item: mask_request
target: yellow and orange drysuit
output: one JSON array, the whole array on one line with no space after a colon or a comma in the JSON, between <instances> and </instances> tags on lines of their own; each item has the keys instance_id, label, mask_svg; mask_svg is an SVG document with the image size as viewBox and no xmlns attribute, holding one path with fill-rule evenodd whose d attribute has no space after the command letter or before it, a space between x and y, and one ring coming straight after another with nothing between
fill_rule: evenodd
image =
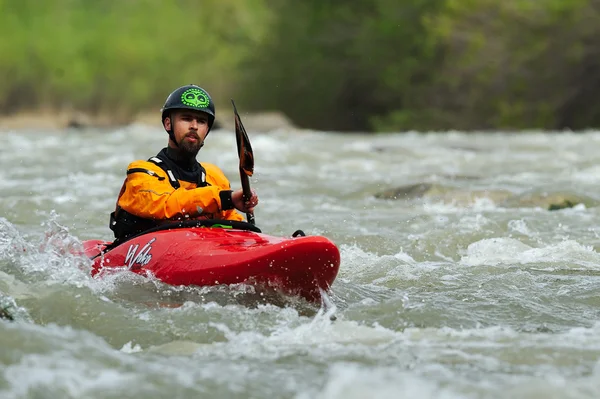
<instances>
[{"instance_id":1,"label":"yellow and orange drysuit","mask_svg":"<svg viewBox=\"0 0 600 399\"><path fill-rule=\"evenodd\" d=\"M216 165L205 163L200 164L196 161L183 166L168 156L169 151L166 147L157 156L145 161L134 161L128 165L127 174L118 198L116 210L111 215L110 228L114 231L116 239L124 239L165 222L195 219L213 219L243 221L243 216L234 209L230 184L223 172Z\"/></svg>"}]
</instances>

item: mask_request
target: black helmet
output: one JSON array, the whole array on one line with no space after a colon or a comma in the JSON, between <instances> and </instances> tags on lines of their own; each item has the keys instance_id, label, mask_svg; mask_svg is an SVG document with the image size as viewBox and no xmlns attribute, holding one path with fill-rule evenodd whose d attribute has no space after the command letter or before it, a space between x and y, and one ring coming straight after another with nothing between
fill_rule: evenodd
<instances>
[{"instance_id":1,"label":"black helmet","mask_svg":"<svg viewBox=\"0 0 600 399\"><path fill-rule=\"evenodd\" d=\"M214 103L207 91L196 85L187 85L176 89L168 96L162 109L162 119L163 125L165 119L168 115L168 111L176 109L189 109L203 112L209 115L208 125L210 130L212 128L215 118L215 108Z\"/></svg>"}]
</instances>

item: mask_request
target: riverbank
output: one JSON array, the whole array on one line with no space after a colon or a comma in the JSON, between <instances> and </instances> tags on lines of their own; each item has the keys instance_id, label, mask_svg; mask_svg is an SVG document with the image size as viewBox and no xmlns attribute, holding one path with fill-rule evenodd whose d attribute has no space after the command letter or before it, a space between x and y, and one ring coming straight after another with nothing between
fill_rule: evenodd
<instances>
[{"instance_id":1,"label":"riverbank","mask_svg":"<svg viewBox=\"0 0 600 399\"><path fill-rule=\"evenodd\" d=\"M19 130L57 130L71 128L116 128L133 124L137 124L160 127L160 115L158 111L140 113L128 119L118 118L108 114L94 115L78 112L67 112L37 111L35 112L22 112L14 114L0 116L0 132ZM242 113L241 115L245 128L250 131L297 130L299 129L281 112L268 112ZM216 116L215 128L234 129L233 113L223 117Z\"/></svg>"}]
</instances>

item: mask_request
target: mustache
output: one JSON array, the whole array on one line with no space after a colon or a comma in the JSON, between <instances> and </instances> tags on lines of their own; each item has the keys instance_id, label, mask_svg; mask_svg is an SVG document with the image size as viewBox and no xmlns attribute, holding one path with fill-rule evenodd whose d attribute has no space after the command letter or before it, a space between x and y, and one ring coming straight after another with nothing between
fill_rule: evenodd
<instances>
[{"instance_id":1,"label":"mustache","mask_svg":"<svg viewBox=\"0 0 600 399\"><path fill-rule=\"evenodd\" d=\"M198 134L192 131L192 132L187 133L185 137L191 137L195 138L199 140L200 138Z\"/></svg>"}]
</instances>

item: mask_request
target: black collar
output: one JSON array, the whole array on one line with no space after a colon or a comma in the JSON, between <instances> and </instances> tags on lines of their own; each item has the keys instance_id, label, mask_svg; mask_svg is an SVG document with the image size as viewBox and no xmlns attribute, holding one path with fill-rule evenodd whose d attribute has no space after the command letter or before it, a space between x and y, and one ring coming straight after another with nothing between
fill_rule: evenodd
<instances>
[{"instance_id":1,"label":"black collar","mask_svg":"<svg viewBox=\"0 0 600 399\"><path fill-rule=\"evenodd\" d=\"M191 156L190 154L181 152L180 150L167 146L166 151L164 151L165 155L171 160L178 166L185 170L192 171L196 170L198 167L198 163L195 156Z\"/></svg>"}]
</instances>

